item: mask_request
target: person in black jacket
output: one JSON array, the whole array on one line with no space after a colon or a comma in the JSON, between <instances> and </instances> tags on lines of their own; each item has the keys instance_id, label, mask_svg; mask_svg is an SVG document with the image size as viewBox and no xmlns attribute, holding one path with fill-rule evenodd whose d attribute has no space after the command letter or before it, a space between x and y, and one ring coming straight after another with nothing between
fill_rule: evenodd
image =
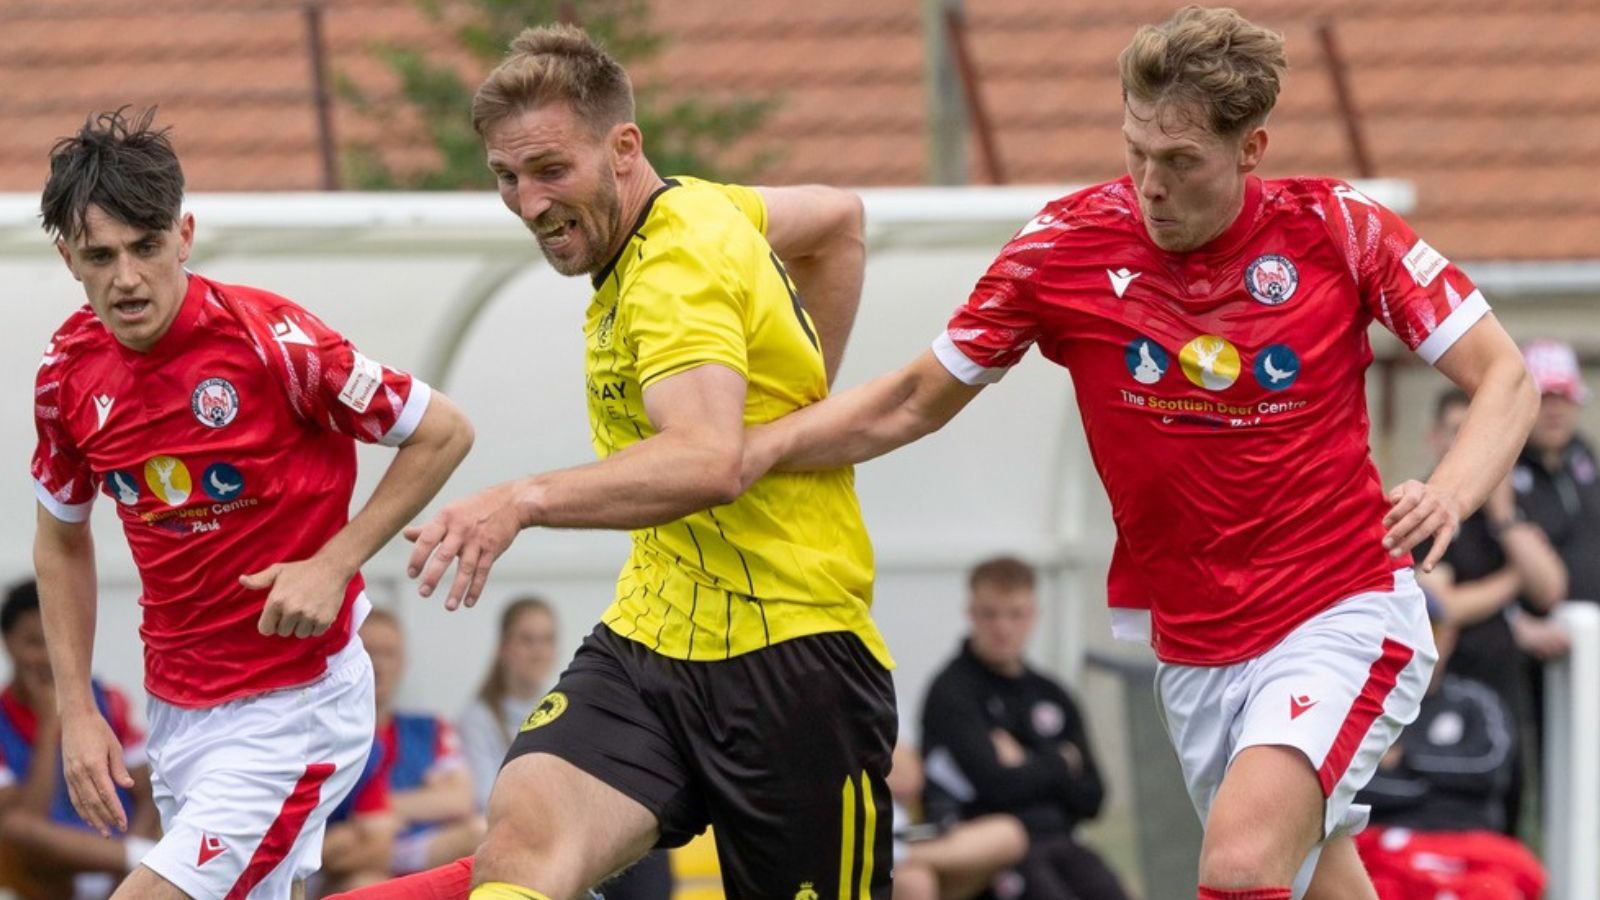
<instances>
[{"instance_id":1,"label":"person in black jacket","mask_svg":"<svg viewBox=\"0 0 1600 900\"><path fill-rule=\"evenodd\" d=\"M1096 854L1075 841L1077 824L1097 816L1103 804L1104 790L1077 705L1059 683L1025 664L1024 649L1037 615L1034 569L1017 559L1002 557L979 564L970 574L969 635L960 652L932 682L923 707L922 728L925 775L924 812L930 822L964 820L995 812L1015 815L1027 829L1031 847L1011 884L1010 896L1059 900L1124 900L1127 896L1114 874Z\"/></svg>"}]
</instances>

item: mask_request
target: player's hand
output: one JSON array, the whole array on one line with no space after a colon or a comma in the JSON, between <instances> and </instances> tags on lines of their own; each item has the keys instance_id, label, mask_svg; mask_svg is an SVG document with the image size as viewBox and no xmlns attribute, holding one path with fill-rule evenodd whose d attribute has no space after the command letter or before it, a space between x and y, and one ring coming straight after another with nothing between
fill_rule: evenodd
<instances>
[{"instance_id":1,"label":"player's hand","mask_svg":"<svg viewBox=\"0 0 1600 900\"><path fill-rule=\"evenodd\" d=\"M261 571L240 577L240 583L249 590L270 590L258 623L258 633L283 637L308 638L326 633L342 609L349 580L354 575L329 562L314 557L303 561L275 564Z\"/></svg>"},{"instance_id":2,"label":"player's hand","mask_svg":"<svg viewBox=\"0 0 1600 900\"><path fill-rule=\"evenodd\" d=\"M73 807L84 821L104 837L111 837L113 830L120 832L127 829L126 816L115 787L132 788L134 783L123 762L121 744L105 719L96 711L69 714L62 717L62 756L63 772Z\"/></svg>"},{"instance_id":3,"label":"player's hand","mask_svg":"<svg viewBox=\"0 0 1600 900\"><path fill-rule=\"evenodd\" d=\"M492 565L507 550L522 528L514 502L513 485L507 484L491 488L446 506L426 526L405 528L402 536L415 544L407 569L408 577L419 578L419 596L430 597L454 561L457 565L456 574L450 585L444 605L451 612L464 604L469 607L474 606L482 592Z\"/></svg>"},{"instance_id":4,"label":"player's hand","mask_svg":"<svg viewBox=\"0 0 1600 900\"><path fill-rule=\"evenodd\" d=\"M1424 572L1431 572L1434 566L1442 557L1459 530L1460 515L1454 498L1439 488L1414 480L1409 480L1395 487L1388 495L1392 507L1382 522L1387 530L1382 544L1392 557L1399 558L1425 539L1432 537L1433 542L1427 557L1420 566Z\"/></svg>"}]
</instances>

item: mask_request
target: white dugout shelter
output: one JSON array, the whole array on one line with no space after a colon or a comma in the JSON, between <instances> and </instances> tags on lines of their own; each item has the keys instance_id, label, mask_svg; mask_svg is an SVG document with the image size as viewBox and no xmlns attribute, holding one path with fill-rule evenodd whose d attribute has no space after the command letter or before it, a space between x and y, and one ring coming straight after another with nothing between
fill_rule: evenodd
<instances>
[{"instance_id":1,"label":"white dugout shelter","mask_svg":"<svg viewBox=\"0 0 1600 900\"><path fill-rule=\"evenodd\" d=\"M460 403L477 427L477 446L440 496L448 499L515 476L593 460L584 405L581 324L590 288L585 280L562 278L545 265L526 230L489 194L324 194L194 195L188 204L199 224L191 267L217 280L255 285L290 297L348 336L370 357L417 374ZM858 489L877 552L876 617L900 665L896 673L904 735L913 739L923 689L964 633L964 574L970 564L995 553L1014 553L1041 565L1043 609L1033 659L1080 685L1113 792L1113 830L1189 809L1180 795L1156 811L1135 807L1129 735L1148 735L1123 715L1121 682L1101 677L1079 682L1086 653L1142 663L1148 650L1111 641L1102 602L1113 534L1108 507L1087 453L1066 372L1034 356L936 436L858 469ZM1066 187L866 190L869 253L865 294L839 382L846 387L904 363L928 346L1007 237ZM559 656L565 660L608 603L628 538L616 533L527 531L497 565L480 607L447 615L437 599L423 601L403 575L408 544L397 540L364 568L374 602L398 609L408 630L410 659L404 702L452 714L466 703L489 661L501 604L521 592L536 592L553 601L561 617ZM9 426L0 431L0 495L13 514L0 520L0 582L30 574L34 500L27 467L33 446L31 384L40 354L52 331L84 298L38 227L36 195L0 195L0 288L11 323L0 335L0 412ZM1596 864L1600 711L1554 732L1553 743L1596 742L1582 752L1588 764L1553 772L1569 782L1547 838L1556 881L1551 897L1599 898ZM93 516L101 590L95 669L135 693L142 679L136 576L114 512L103 501ZM1600 281L1590 269L1561 271L1501 266L1468 269L1490 297L1552 289L1552 280ZM1359 189L1403 213L1415 205L1409 183L1374 180ZM359 504L389 461L387 449L362 448ZM1600 692L1600 647L1585 645L1570 665L1593 669L1580 683ZM1374 332L1380 355L1399 346Z\"/></svg>"}]
</instances>

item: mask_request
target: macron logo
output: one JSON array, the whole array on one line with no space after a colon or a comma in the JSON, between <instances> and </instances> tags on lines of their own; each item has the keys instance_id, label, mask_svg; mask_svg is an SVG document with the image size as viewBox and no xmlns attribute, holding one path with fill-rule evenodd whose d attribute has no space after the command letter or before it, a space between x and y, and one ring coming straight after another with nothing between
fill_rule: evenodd
<instances>
[{"instance_id":1,"label":"macron logo","mask_svg":"<svg viewBox=\"0 0 1600 900\"><path fill-rule=\"evenodd\" d=\"M115 398L104 394L94 396L98 421L97 424L97 429L103 427L115 402Z\"/></svg>"},{"instance_id":2,"label":"macron logo","mask_svg":"<svg viewBox=\"0 0 1600 900\"><path fill-rule=\"evenodd\" d=\"M1312 699L1307 695L1302 695L1298 697L1290 696L1290 716L1291 720L1296 719L1316 705L1318 701Z\"/></svg>"},{"instance_id":3,"label":"macron logo","mask_svg":"<svg viewBox=\"0 0 1600 900\"><path fill-rule=\"evenodd\" d=\"M1106 271L1117 298L1122 298L1126 290L1132 282L1143 273L1132 272L1125 267L1115 271L1108 269Z\"/></svg>"},{"instance_id":4,"label":"macron logo","mask_svg":"<svg viewBox=\"0 0 1600 900\"><path fill-rule=\"evenodd\" d=\"M292 320L286 318L271 326L275 340L281 344L294 344L306 346L315 346L315 342Z\"/></svg>"},{"instance_id":5,"label":"macron logo","mask_svg":"<svg viewBox=\"0 0 1600 900\"><path fill-rule=\"evenodd\" d=\"M197 867L203 866L210 861L225 852L225 847L220 838L203 833L199 848Z\"/></svg>"}]
</instances>

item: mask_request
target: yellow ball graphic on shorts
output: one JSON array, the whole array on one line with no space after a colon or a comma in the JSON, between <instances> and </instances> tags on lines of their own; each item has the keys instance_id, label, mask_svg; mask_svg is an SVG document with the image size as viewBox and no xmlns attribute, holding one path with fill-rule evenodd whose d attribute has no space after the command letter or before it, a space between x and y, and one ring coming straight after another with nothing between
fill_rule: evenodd
<instances>
[{"instance_id":1,"label":"yellow ball graphic on shorts","mask_svg":"<svg viewBox=\"0 0 1600 900\"><path fill-rule=\"evenodd\" d=\"M1237 349L1226 339L1213 335L1202 335L1185 344L1179 355L1181 367L1187 379L1197 386L1214 391L1224 390L1236 382L1241 370L1240 357Z\"/></svg>"},{"instance_id":2,"label":"yellow ball graphic on shorts","mask_svg":"<svg viewBox=\"0 0 1600 900\"><path fill-rule=\"evenodd\" d=\"M522 725L520 731L528 731L548 724L558 718L568 707L568 700L564 693L556 691L548 693L530 714Z\"/></svg>"}]
</instances>

